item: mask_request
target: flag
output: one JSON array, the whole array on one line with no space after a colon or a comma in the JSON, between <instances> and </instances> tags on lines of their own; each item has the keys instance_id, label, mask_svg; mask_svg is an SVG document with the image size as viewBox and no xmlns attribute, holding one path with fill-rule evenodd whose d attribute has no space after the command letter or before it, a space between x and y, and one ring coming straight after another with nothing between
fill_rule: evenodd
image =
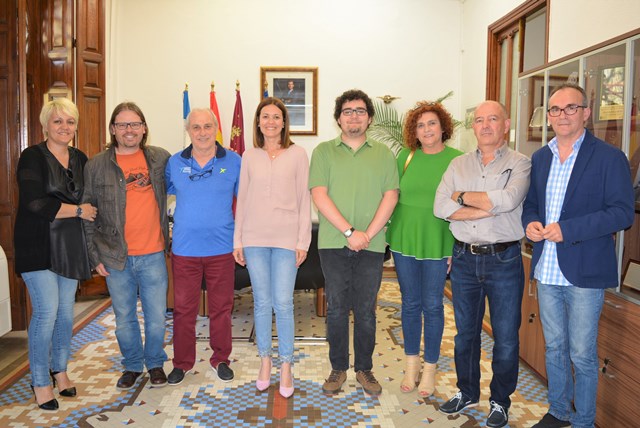
<instances>
[{"instance_id":1,"label":"flag","mask_svg":"<svg viewBox=\"0 0 640 428\"><path fill-rule=\"evenodd\" d=\"M186 143L187 139L186 134L186 119L190 112L190 107L188 91L188 85L185 85L185 89L183 92L183 148L186 147Z\"/></svg>"},{"instance_id":2,"label":"flag","mask_svg":"<svg viewBox=\"0 0 640 428\"><path fill-rule=\"evenodd\" d=\"M268 88L266 82L265 83L263 95L263 98L267 98L269 97Z\"/></svg>"},{"instance_id":3,"label":"flag","mask_svg":"<svg viewBox=\"0 0 640 428\"><path fill-rule=\"evenodd\" d=\"M230 141L230 147L235 150L241 157L245 149L244 138L243 112L241 98L239 89L236 89L236 102L233 115L232 127Z\"/></svg>"},{"instance_id":4,"label":"flag","mask_svg":"<svg viewBox=\"0 0 640 428\"><path fill-rule=\"evenodd\" d=\"M190 112L190 107L188 89L186 88L183 92L183 119L186 120L188 115Z\"/></svg>"},{"instance_id":5,"label":"flag","mask_svg":"<svg viewBox=\"0 0 640 428\"><path fill-rule=\"evenodd\" d=\"M221 145L223 145L222 125L221 123L219 111L215 94L215 90L211 89L210 96L210 108L213 112L218 122L218 129L216 137L216 141ZM213 83L212 86L213 88Z\"/></svg>"}]
</instances>

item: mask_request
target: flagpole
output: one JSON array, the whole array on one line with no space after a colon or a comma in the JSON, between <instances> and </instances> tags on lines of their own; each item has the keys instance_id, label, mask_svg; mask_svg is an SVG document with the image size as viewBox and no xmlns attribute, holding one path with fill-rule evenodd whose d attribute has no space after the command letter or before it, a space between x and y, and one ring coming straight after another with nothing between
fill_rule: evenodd
<instances>
[{"instance_id":1,"label":"flagpole","mask_svg":"<svg viewBox=\"0 0 640 428\"><path fill-rule=\"evenodd\" d=\"M186 146L186 121L187 117L190 112L190 105L188 95L188 82L185 82L185 88L183 94L183 150Z\"/></svg>"}]
</instances>

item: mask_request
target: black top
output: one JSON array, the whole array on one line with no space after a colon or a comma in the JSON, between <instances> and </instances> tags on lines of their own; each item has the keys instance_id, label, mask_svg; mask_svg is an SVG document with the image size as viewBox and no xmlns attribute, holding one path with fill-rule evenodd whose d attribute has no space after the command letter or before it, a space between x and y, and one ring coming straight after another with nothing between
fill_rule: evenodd
<instances>
[{"instance_id":1,"label":"black top","mask_svg":"<svg viewBox=\"0 0 640 428\"><path fill-rule=\"evenodd\" d=\"M62 203L78 205L81 201L84 184L83 171L87 158L82 152L69 146L69 166L66 170L48 149L45 142L25 149L20 156L17 173L19 192L19 203L14 232L16 272L20 273L47 269L68 278L83 280L91 277L83 226L80 218L55 219Z\"/></svg>"}]
</instances>

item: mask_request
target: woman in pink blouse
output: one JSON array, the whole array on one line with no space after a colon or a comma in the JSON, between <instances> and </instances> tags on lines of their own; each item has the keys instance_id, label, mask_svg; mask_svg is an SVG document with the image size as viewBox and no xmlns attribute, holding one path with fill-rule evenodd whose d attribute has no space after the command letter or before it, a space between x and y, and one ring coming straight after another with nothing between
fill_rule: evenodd
<instances>
[{"instance_id":1,"label":"woman in pink blouse","mask_svg":"<svg viewBox=\"0 0 640 428\"><path fill-rule=\"evenodd\" d=\"M286 107L279 99L270 97L264 99L257 107L254 122L254 147L245 151L242 162L236 212L236 223L234 237L234 257L239 264L248 266L254 297L254 318L257 344L261 365L256 384L258 390L263 391L269 388L272 364L272 310L276 315L276 324L278 335L278 351L280 359L280 395L290 397L294 391L292 371L294 331L293 293L298 267L305 261L311 238L311 215L310 194L307 186L308 180L309 162L305 149L292 143L289 134L289 117Z\"/></svg>"}]
</instances>

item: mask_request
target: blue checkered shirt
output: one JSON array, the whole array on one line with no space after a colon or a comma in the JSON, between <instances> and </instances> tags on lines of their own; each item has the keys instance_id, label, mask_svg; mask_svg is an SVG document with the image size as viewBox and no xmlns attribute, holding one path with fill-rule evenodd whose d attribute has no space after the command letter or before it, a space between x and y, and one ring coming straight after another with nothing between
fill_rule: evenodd
<instances>
[{"instance_id":1,"label":"blue checkered shirt","mask_svg":"<svg viewBox=\"0 0 640 428\"><path fill-rule=\"evenodd\" d=\"M547 183L545 198L546 198L546 225L553 223L558 222L561 213L566 191L575 161L586 133L584 131L580 138L574 143L572 152L562 164L560 161L557 139L555 137L549 142L548 146L553 155ZM543 250L539 261L536 266L534 276L540 283L553 285L568 286L572 285L565 277L562 273L558 264L556 243L546 240L544 244Z\"/></svg>"}]
</instances>

